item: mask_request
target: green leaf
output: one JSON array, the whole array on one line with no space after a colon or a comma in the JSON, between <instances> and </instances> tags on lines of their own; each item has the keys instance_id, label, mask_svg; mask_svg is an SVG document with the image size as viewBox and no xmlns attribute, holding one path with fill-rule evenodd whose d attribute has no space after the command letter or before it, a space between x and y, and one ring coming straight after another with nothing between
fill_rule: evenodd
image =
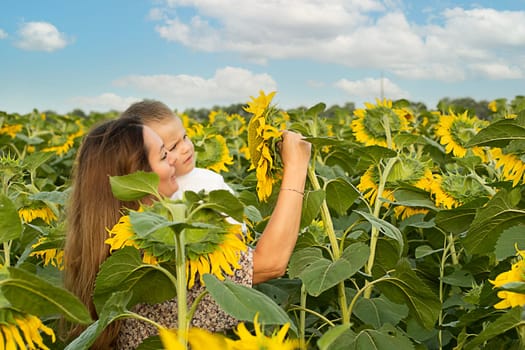
<instances>
[{"instance_id":1,"label":"green leaf","mask_svg":"<svg viewBox=\"0 0 525 350\"><path fill-rule=\"evenodd\" d=\"M395 202L391 202L396 205L401 205L409 207L421 207L430 209L436 211L435 203L430 199L428 193L414 190L406 189L399 189L394 192Z\"/></svg>"},{"instance_id":2,"label":"green leaf","mask_svg":"<svg viewBox=\"0 0 525 350\"><path fill-rule=\"evenodd\" d=\"M383 296L369 299L365 298L359 298L354 307L353 312L360 320L367 324L371 325L375 328L379 328L388 323L396 325L403 319L408 316L409 308L403 304L397 304L392 302Z\"/></svg>"},{"instance_id":3,"label":"green leaf","mask_svg":"<svg viewBox=\"0 0 525 350\"><path fill-rule=\"evenodd\" d=\"M23 166L25 167L31 172L35 170L43 164L44 164L50 160L54 155L53 153L45 152L38 152L28 155L23 158Z\"/></svg>"},{"instance_id":4,"label":"green leaf","mask_svg":"<svg viewBox=\"0 0 525 350\"><path fill-rule=\"evenodd\" d=\"M441 303L437 297L428 286L421 281L421 280L410 267L409 263L405 259L401 259L396 266L395 271L392 276L381 281L376 284L386 297L395 303L406 304L410 310L410 314L414 316L422 326L430 330L434 325L439 315L441 308Z\"/></svg>"},{"instance_id":5,"label":"green leaf","mask_svg":"<svg viewBox=\"0 0 525 350\"><path fill-rule=\"evenodd\" d=\"M496 243L495 250L496 259L499 261L506 259L508 257L516 255L516 247L520 250L525 250L525 236L523 233L525 230L525 225L518 225L503 231L498 239Z\"/></svg>"},{"instance_id":6,"label":"green leaf","mask_svg":"<svg viewBox=\"0 0 525 350\"><path fill-rule=\"evenodd\" d=\"M220 307L226 312L239 320L253 322L256 314L259 314L258 321L262 324L269 324L280 325L290 323L290 328L295 332L297 332L295 324L290 319L286 312L270 298L261 292L249 287L237 284L228 280L223 281L219 281L216 276L209 274L204 274L203 278L207 290Z\"/></svg>"},{"instance_id":7,"label":"green leaf","mask_svg":"<svg viewBox=\"0 0 525 350\"><path fill-rule=\"evenodd\" d=\"M301 228L308 226L317 216L319 213L321 205L325 198L325 192L322 190L318 190L316 191L310 191L305 193L305 198L303 202L302 214L301 219Z\"/></svg>"},{"instance_id":8,"label":"green leaf","mask_svg":"<svg viewBox=\"0 0 525 350\"><path fill-rule=\"evenodd\" d=\"M400 249L399 250L400 252L403 251L404 243L403 236L399 229L395 226L388 222L382 219L376 217L366 212L359 211L354 209L354 212L362 216L371 224L388 237L395 240L398 244Z\"/></svg>"},{"instance_id":9,"label":"green leaf","mask_svg":"<svg viewBox=\"0 0 525 350\"><path fill-rule=\"evenodd\" d=\"M505 119L494 123L481 130L473 137L469 141L466 146L469 147L476 146L480 146L503 147L513 140L525 140L525 128L524 128L513 120L509 120Z\"/></svg>"},{"instance_id":10,"label":"green leaf","mask_svg":"<svg viewBox=\"0 0 525 350\"><path fill-rule=\"evenodd\" d=\"M522 307L515 307L510 310L504 312L501 317L490 323L472 340L466 343L464 347L465 350L478 349L480 345L487 341L516 327L525 325L525 321L521 320Z\"/></svg>"},{"instance_id":11,"label":"green leaf","mask_svg":"<svg viewBox=\"0 0 525 350\"><path fill-rule=\"evenodd\" d=\"M470 272L459 269L454 271L450 274L447 275L442 278L443 282L449 285L462 287L471 288L474 284L475 286L475 280L471 273Z\"/></svg>"},{"instance_id":12,"label":"green leaf","mask_svg":"<svg viewBox=\"0 0 525 350\"><path fill-rule=\"evenodd\" d=\"M35 194L30 195L28 199L35 200L39 200L58 204L63 205L66 203L67 196L68 196L67 192L57 191L46 192L42 191Z\"/></svg>"},{"instance_id":13,"label":"green leaf","mask_svg":"<svg viewBox=\"0 0 525 350\"><path fill-rule=\"evenodd\" d=\"M502 290L511 291L516 293L525 294L525 282L519 282L515 281L517 282L512 282L506 283L500 287L498 287Z\"/></svg>"},{"instance_id":14,"label":"green leaf","mask_svg":"<svg viewBox=\"0 0 525 350\"><path fill-rule=\"evenodd\" d=\"M327 331L318 339L317 344L319 350L328 350L333 343L345 332L350 329L351 325L350 322L346 324L342 324L332 327Z\"/></svg>"},{"instance_id":15,"label":"green leaf","mask_svg":"<svg viewBox=\"0 0 525 350\"><path fill-rule=\"evenodd\" d=\"M325 184L326 197L328 198L327 203L328 206L333 209L340 215L344 215L348 209L360 195L359 191L349 182L342 178L338 178L336 179L330 180Z\"/></svg>"},{"instance_id":16,"label":"green leaf","mask_svg":"<svg viewBox=\"0 0 525 350\"><path fill-rule=\"evenodd\" d=\"M125 201L131 201L138 200L148 195L158 195L159 176L153 172L139 171L131 174L120 176L110 176L110 183L114 196L118 199Z\"/></svg>"},{"instance_id":17,"label":"green leaf","mask_svg":"<svg viewBox=\"0 0 525 350\"><path fill-rule=\"evenodd\" d=\"M0 194L0 218L1 216L0 225L0 243L19 238L22 233L23 227L17 210L13 202L4 194Z\"/></svg>"},{"instance_id":18,"label":"green leaf","mask_svg":"<svg viewBox=\"0 0 525 350\"><path fill-rule=\"evenodd\" d=\"M418 259L422 258L426 256L431 255L435 253L442 253L443 249L444 248L437 249L433 249L431 246L427 245L420 245L422 246L418 246L415 250L415 258Z\"/></svg>"},{"instance_id":19,"label":"green leaf","mask_svg":"<svg viewBox=\"0 0 525 350\"><path fill-rule=\"evenodd\" d=\"M361 268L364 265L364 261L362 264L353 266L346 258L341 257L340 259L333 261L324 258L318 259L310 264L302 271L299 277L304 284L307 292L315 297L321 295L321 293L331 288L337 284L349 278Z\"/></svg>"},{"instance_id":20,"label":"green leaf","mask_svg":"<svg viewBox=\"0 0 525 350\"><path fill-rule=\"evenodd\" d=\"M324 147L325 146L329 146L340 145L344 142L334 137L323 136L325 137L305 137L304 140L311 143L313 145L318 148Z\"/></svg>"},{"instance_id":21,"label":"green leaf","mask_svg":"<svg viewBox=\"0 0 525 350\"><path fill-rule=\"evenodd\" d=\"M381 350L386 349L407 350L411 350L415 349L409 338L405 336L402 332L391 325L387 324L377 330L371 329L364 330L358 333L353 343L349 344L348 349L363 350L375 350L373 349Z\"/></svg>"},{"instance_id":22,"label":"green leaf","mask_svg":"<svg viewBox=\"0 0 525 350\"><path fill-rule=\"evenodd\" d=\"M379 146L369 146L367 147L355 148L354 151L356 155L374 164L378 164L381 160L395 157L397 154L396 152L388 148Z\"/></svg>"},{"instance_id":23,"label":"green leaf","mask_svg":"<svg viewBox=\"0 0 525 350\"><path fill-rule=\"evenodd\" d=\"M301 249L294 252L291 257L288 266L288 274L290 278L296 278L307 268L313 263L318 260L323 259L323 255L320 248L312 247L306 247L308 248Z\"/></svg>"},{"instance_id":24,"label":"green leaf","mask_svg":"<svg viewBox=\"0 0 525 350\"><path fill-rule=\"evenodd\" d=\"M230 192L226 190L216 190L209 193L209 200L208 207L217 211L220 213L224 213L239 222L243 222L243 217L244 207L238 198Z\"/></svg>"},{"instance_id":25,"label":"green leaf","mask_svg":"<svg viewBox=\"0 0 525 350\"><path fill-rule=\"evenodd\" d=\"M427 141L422 136L413 134L398 134L394 136L394 144L399 148L416 144L423 145L427 144Z\"/></svg>"},{"instance_id":26,"label":"green leaf","mask_svg":"<svg viewBox=\"0 0 525 350\"><path fill-rule=\"evenodd\" d=\"M525 211L517 207L517 205L520 199L519 190L507 192L505 189L501 189L487 204L485 207L480 209L469 228L466 236L463 242L465 248L469 254L486 254L494 252L496 244L501 233L512 226L525 225Z\"/></svg>"},{"instance_id":27,"label":"green leaf","mask_svg":"<svg viewBox=\"0 0 525 350\"><path fill-rule=\"evenodd\" d=\"M4 296L8 299L12 306L18 309L37 316L44 317L60 314L72 322L83 324L88 324L92 322L89 312L82 302L70 292L62 288L57 287L33 274L20 268L12 267L8 267L9 275L0 281L0 289Z\"/></svg>"},{"instance_id":28,"label":"green leaf","mask_svg":"<svg viewBox=\"0 0 525 350\"><path fill-rule=\"evenodd\" d=\"M352 277L356 272L364 266L367 261L370 254L370 247L366 244L361 242L357 242L352 244L345 248L345 249L341 255L341 257L347 260L350 264L350 269L349 274L350 272Z\"/></svg>"},{"instance_id":29,"label":"green leaf","mask_svg":"<svg viewBox=\"0 0 525 350\"><path fill-rule=\"evenodd\" d=\"M109 324L119 319L131 317L133 314L126 309L126 305L130 303L131 293L127 292L116 292L108 298L99 314L99 319L93 323L68 345L64 350L89 350L91 345L93 344L98 337Z\"/></svg>"},{"instance_id":30,"label":"green leaf","mask_svg":"<svg viewBox=\"0 0 525 350\"><path fill-rule=\"evenodd\" d=\"M138 302L159 303L172 298L176 295L176 289L166 270L162 269L158 266L143 264L139 251L132 247L126 247L113 253L102 265L96 279L94 294L94 304L99 312L103 306L111 295L115 292L119 291L132 292L132 296L130 299L132 306Z\"/></svg>"},{"instance_id":31,"label":"green leaf","mask_svg":"<svg viewBox=\"0 0 525 350\"><path fill-rule=\"evenodd\" d=\"M466 232L470 226L476 214L476 210L471 208L460 208L462 207L449 210L442 210L437 213L435 219L436 225L440 227L446 231L457 235L461 233Z\"/></svg>"}]
</instances>

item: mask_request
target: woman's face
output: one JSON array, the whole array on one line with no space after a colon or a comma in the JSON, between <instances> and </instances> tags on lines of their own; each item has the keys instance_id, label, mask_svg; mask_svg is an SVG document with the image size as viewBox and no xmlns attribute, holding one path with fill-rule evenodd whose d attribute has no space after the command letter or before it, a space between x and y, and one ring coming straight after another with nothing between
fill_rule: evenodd
<instances>
[{"instance_id":1,"label":"woman's face","mask_svg":"<svg viewBox=\"0 0 525 350\"><path fill-rule=\"evenodd\" d=\"M195 168L195 158L194 145L188 136L180 118L177 116L173 116L173 118L159 122L155 122L148 124L162 139L171 156L175 158L176 175L181 176L186 174Z\"/></svg>"},{"instance_id":2,"label":"woman's face","mask_svg":"<svg viewBox=\"0 0 525 350\"><path fill-rule=\"evenodd\" d=\"M176 158L169 154L164 145L160 136L153 131L150 127L144 125L143 130L144 141L148 154L148 159L151 169L160 177L159 188L158 187L159 193L167 197L171 197L172 194L176 192L178 188L178 184L176 180L175 165Z\"/></svg>"}]
</instances>

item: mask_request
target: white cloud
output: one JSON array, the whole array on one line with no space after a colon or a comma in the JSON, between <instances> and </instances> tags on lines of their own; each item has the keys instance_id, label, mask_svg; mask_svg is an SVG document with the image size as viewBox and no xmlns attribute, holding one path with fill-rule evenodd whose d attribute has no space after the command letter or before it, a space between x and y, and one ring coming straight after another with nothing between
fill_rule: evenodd
<instances>
[{"instance_id":1,"label":"white cloud","mask_svg":"<svg viewBox=\"0 0 525 350\"><path fill-rule=\"evenodd\" d=\"M3 39L7 38L8 36L8 35L4 30L0 28L0 40Z\"/></svg>"},{"instance_id":2,"label":"white cloud","mask_svg":"<svg viewBox=\"0 0 525 350\"><path fill-rule=\"evenodd\" d=\"M140 98L130 97L122 97L117 95L113 93L105 93L100 95L92 97L81 97L81 96L72 98L69 103L77 108L81 109L85 111L94 111L105 112L110 110L123 111L133 103L137 102L141 100Z\"/></svg>"},{"instance_id":3,"label":"white cloud","mask_svg":"<svg viewBox=\"0 0 525 350\"><path fill-rule=\"evenodd\" d=\"M409 99L410 95L408 92L403 90L398 86L387 78L381 79L368 78L360 80L353 80L342 79L334 83L335 86L348 94L349 98L360 99L371 101L382 97L394 100L404 98Z\"/></svg>"},{"instance_id":4,"label":"white cloud","mask_svg":"<svg viewBox=\"0 0 525 350\"><path fill-rule=\"evenodd\" d=\"M480 72L480 74L490 79L520 79L524 77L524 71L518 67L514 66L509 66L505 64L502 64L495 62L491 63L486 63L474 64L470 66L470 70Z\"/></svg>"},{"instance_id":5,"label":"white cloud","mask_svg":"<svg viewBox=\"0 0 525 350\"><path fill-rule=\"evenodd\" d=\"M51 52L65 47L70 41L64 33L59 32L57 28L53 24L46 22L26 22L28 23L23 23L18 32L18 39L15 45L22 49L32 51L44 51Z\"/></svg>"},{"instance_id":6,"label":"white cloud","mask_svg":"<svg viewBox=\"0 0 525 350\"><path fill-rule=\"evenodd\" d=\"M412 79L434 79L444 81L458 81L474 77L484 77L491 73L479 68L497 62L502 73L516 71L515 67L523 66L522 60L525 41L525 11L499 11L487 8L463 9L458 7L446 10L440 13L432 12L425 13L430 20L427 25L419 25L410 21L400 10L398 1L320 0L278 0L267 2L252 0L239 1L229 0L167 0L166 4L175 15L164 19L155 27L160 36L169 41L176 42L197 50L212 52L235 52L254 62L264 63L271 59L299 58L334 63L355 68L379 69ZM177 8L192 8L196 15L190 18L177 17ZM499 78L512 77L512 73Z\"/></svg>"},{"instance_id":7,"label":"white cloud","mask_svg":"<svg viewBox=\"0 0 525 350\"><path fill-rule=\"evenodd\" d=\"M259 90L270 91L276 90L277 85L273 78L267 74L257 74L245 69L233 67L226 67L217 70L211 78L205 78L200 76L182 75L135 75L124 77L114 81L115 86L135 89L148 97L157 99L181 109L203 105L225 105L246 100L248 95L256 95Z\"/></svg>"}]
</instances>

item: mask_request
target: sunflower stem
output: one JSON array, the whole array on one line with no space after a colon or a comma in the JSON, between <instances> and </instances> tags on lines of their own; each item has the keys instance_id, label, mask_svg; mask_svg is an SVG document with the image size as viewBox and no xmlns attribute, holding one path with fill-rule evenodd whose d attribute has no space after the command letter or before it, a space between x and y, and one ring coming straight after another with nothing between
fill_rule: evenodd
<instances>
[{"instance_id":1,"label":"sunflower stem","mask_svg":"<svg viewBox=\"0 0 525 350\"><path fill-rule=\"evenodd\" d=\"M455 241L454 237L452 233L451 233L447 236L449 247L450 245L450 252L452 260L453 265L458 265L459 263L458 256L455 247Z\"/></svg>"},{"instance_id":2,"label":"sunflower stem","mask_svg":"<svg viewBox=\"0 0 525 350\"><path fill-rule=\"evenodd\" d=\"M187 299L186 280L185 261L186 263L184 244L184 229L179 234L175 234L176 244L176 263L177 285L176 284L177 293L178 329L179 327L178 337L179 341L187 348L187 343L185 337L185 335L188 330L189 323L187 319Z\"/></svg>"},{"instance_id":3,"label":"sunflower stem","mask_svg":"<svg viewBox=\"0 0 525 350\"><path fill-rule=\"evenodd\" d=\"M305 339L306 317L306 306L307 294L304 282L301 286L300 306L299 319L299 333L300 349L306 349L305 343Z\"/></svg>"},{"instance_id":4,"label":"sunflower stem","mask_svg":"<svg viewBox=\"0 0 525 350\"><path fill-rule=\"evenodd\" d=\"M335 262L339 259L341 254L339 248L335 232L329 210L326 201L327 200L323 200L321 207L321 217L323 221L325 230L330 242L333 259ZM347 313L347 304L344 281L341 281L338 285L338 297L342 315L342 321L344 325L350 322L350 314ZM308 177L311 183L314 190L320 190L321 188L313 167L309 165L308 170Z\"/></svg>"},{"instance_id":5,"label":"sunflower stem","mask_svg":"<svg viewBox=\"0 0 525 350\"><path fill-rule=\"evenodd\" d=\"M4 249L4 266L10 266L10 249L11 241L7 241L3 243Z\"/></svg>"},{"instance_id":6,"label":"sunflower stem","mask_svg":"<svg viewBox=\"0 0 525 350\"><path fill-rule=\"evenodd\" d=\"M394 165L397 161L397 158L390 158L387 163L382 174L379 168L380 174L381 174L376 197L374 205L374 209L373 216L379 218L380 211L382 203L380 198L382 197L388 176ZM374 264L378 238L379 238L379 229L373 225L371 230L370 247L370 253L368 261L365 267L365 271L368 275L372 275L372 271ZM365 290L364 297L368 299L371 295L372 289L365 286ZM367 286L370 282L366 281Z\"/></svg>"}]
</instances>

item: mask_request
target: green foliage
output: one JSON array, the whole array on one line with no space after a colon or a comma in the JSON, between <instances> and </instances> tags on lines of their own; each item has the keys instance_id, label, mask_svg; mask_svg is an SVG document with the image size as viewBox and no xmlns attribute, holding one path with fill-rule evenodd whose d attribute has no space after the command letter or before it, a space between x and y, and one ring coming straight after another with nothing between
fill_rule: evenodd
<instances>
[{"instance_id":1,"label":"green foliage","mask_svg":"<svg viewBox=\"0 0 525 350\"><path fill-rule=\"evenodd\" d=\"M517 348L525 343L521 306L500 310L493 308L501 299L500 291L525 294L525 280L511 281L496 289L491 283L524 257L515 251L525 249L522 231L525 224L525 98L519 96L512 100L479 101L441 99L437 111L403 100L362 108L351 105L328 107L319 103L281 113L283 126L302 133L312 145L312 157L304 199L298 241L284 277L249 289L205 274L206 290L226 312L245 322L252 322L256 313L263 324L282 325L289 322L295 334L311 349L438 349ZM61 286L63 264L57 254L63 249L66 206L73 163L84 133L99 120L116 117L115 113L85 115L81 110L66 116L35 111L26 115L0 113L0 259L3 266L0 275L0 309L35 314L58 332L57 317L88 326L81 336L66 345L66 349L88 349L109 324L121 318L137 317L130 309L139 302L157 303L178 296L186 280L178 256L194 257L215 250L220 232L224 232L223 215L246 223L255 246L274 209L280 183L277 177L273 195L264 203L259 202L255 193L256 178L245 155L247 115L240 104L210 114L209 110L186 110L196 149L205 152L207 139L219 134L224 138L233 162L222 175L236 192L187 193L184 201L169 201L157 192L158 176L145 172L110 178L115 197L128 201L154 196L158 201L141 212L128 212L139 245L115 251L101 266L93 298L100 318L92 321L84 305ZM475 118L482 129L476 129L463 120L468 130L460 130L460 123L444 130L446 116L453 112ZM142 253L147 251L162 259L159 265L144 263ZM367 127L389 139L387 144L374 140L374 133L366 134ZM160 343L157 337L143 346L157 348ZM359 120L363 113L374 120ZM401 130L403 120L407 121L408 130Z\"/></svg>"}]
</instances>

